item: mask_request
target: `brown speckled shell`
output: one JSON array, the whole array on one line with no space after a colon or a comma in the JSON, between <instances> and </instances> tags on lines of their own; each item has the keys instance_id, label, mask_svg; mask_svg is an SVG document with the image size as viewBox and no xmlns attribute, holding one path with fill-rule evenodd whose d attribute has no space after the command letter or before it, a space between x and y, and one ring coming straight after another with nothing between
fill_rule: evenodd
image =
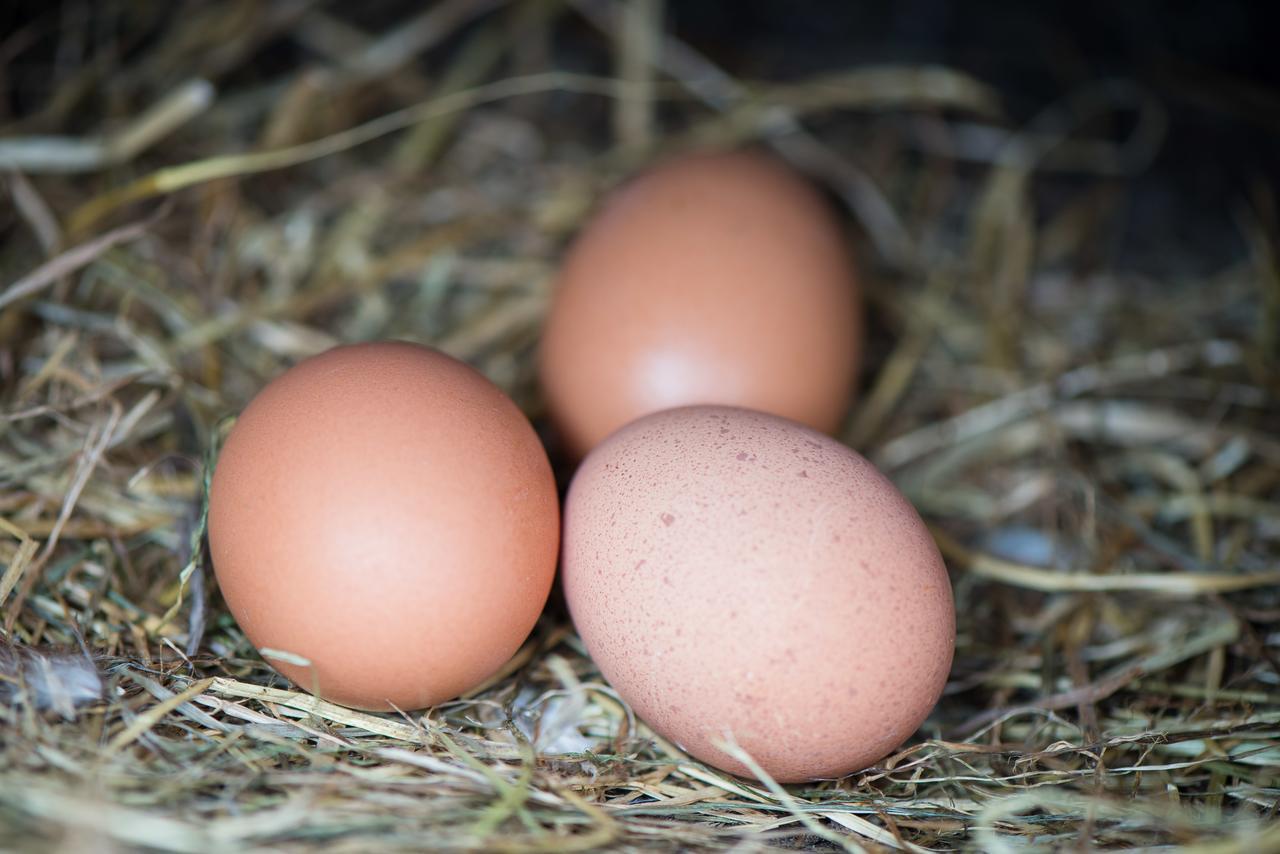
<instances>
[{"instance_id":1,"label":"brown speckled shell","mask_svg":"<svg viewBox=\"0 0 1280 854\"><path fill-rule=\"evenodd\" d=\"M575 625L606 678L653 728L701 760L748 777L748 769L715 746L727 731L773 777L784 782L836 777L870 766L900 745L918 728L940 696L952 662L955 634L954 606L947 573L928 531L910 503L865 458L824 435L783 418L730 407L699 406L665 411L638 420L612 435L586 458L573 480L566 505L562 568L564 588Z\"/></svg>"},{"instance_id":2,"label":"brown speckled shell","mask_svg":"<svg viewBox=\"0 0 1280 854\"><path fill-rule=\"evenodd\" d=\"M480 683L503 665L524 641L545 603L554 574L559 534L557 497L548 459L527 419L501 391L473 369L437 351L405 342L343 346L302 362L265 387L241 415L222 450L212 482L208 528L214 568L225 600L253 645L311 661L310 666L268 654L268 661L302 688L345 705L371 709L415 709L450 699Z\"/></svg>"},{"instance_id":3,"label":"brown speckled shell","mask_svg":"<svg viewBox=\"0 0 1280 854\"><path fill-rule=\"evenodd\" d=\"M847 408L857 375L862 339L859 293L848 249L829 208L814 189L781 162L758 152L701 153L666 161L628 183L611 196L569 249L556 283L540 351L540 373L551 414L569 454L579 458L618 427L649 412L689 404L729 404L780 414L829 433L837 428Z\"/></svg>"}]
</instances>

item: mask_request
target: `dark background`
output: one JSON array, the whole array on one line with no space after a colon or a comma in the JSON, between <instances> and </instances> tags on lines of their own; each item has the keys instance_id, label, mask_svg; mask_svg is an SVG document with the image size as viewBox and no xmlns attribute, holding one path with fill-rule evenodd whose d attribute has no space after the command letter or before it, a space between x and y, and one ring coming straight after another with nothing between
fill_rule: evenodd
<instances>
[{"instance_id":1,"label":"dark background","mask_svg":"<svg viewBox=\"0 0 1280 854\"><path fill-rule=\"evenodd\" d=\"M1271 208L1271 191L1280 181L1280 75L1272 4L1261 2L1174 2L1103 0L1034 3L1017 0L854 2L808 0L721 2L667 2L666 27L719 65L741 78L783 80L871 63L939 63L971 73L1000 92L1009 125L1015 127L1084 85L1110 78L1129 80L1155 96L1166 110L1170 128L1157 157L1141 175L1126 179L1126 199L1112 254L1101 263L1155 275L1206 275L1247 252L1238 222L1240 211ZM73 29L99 40L115 31L130 34L115 47L126 56L165 38L165 18L192 13L201 2L157 3L28 2L0 2L0 134L41 132L30 120L57 90L57 56ZM611 56L605 38L571 10L560 17L551 51L556 66L609 73ZM305 50L285 35L272 40L218 83L223 93L291 66ZM422 2L372 0L360 3L325 3L329 11L373 33L422 11ZM560 113L548 112L547 121L589 122L608 134L607 106L601 102L584 109L579 99ZM173 81L120 80L120 102L146 101L153 95L126 91L151 85L158 93ZM82 113L85 130L99 127L114 105L86 103ZM1084 127L1082 131L1121 140L1130 129L1114 114L1104 127ZM1040 189L1052 196L1055 184L1070 187L1071 176L1042 180ZM129 20L148 20L141 33L123 23ZM423 60L427 72L449 49Z\"/></svg>"},{"instance_id":2,"label":"dark background","mask_svg":"<svg viewBox=\"0 0 1280 854\"><path fill-rule=\"evenodd\" d=\"M1168 110L1169 132L1154 163L1131 184L1126 227L1128 238L1114 261L1155 274L1209 273L1245 251L1233 213L1280 182L1280 64L1275 5L1263 2L1173 2L1106 0L1055 2L912 0L884 3L749 0L742 3L674 3L667 9L677 32L743 75L792 76L864 62L937 62L968 72L999 90L1012 122L1026 121L1050 103L1087 84L1106 78L1126 78L1151 91ZM1123 138L1126 127L1106 129Z\"/></svg>"}]
</instances>

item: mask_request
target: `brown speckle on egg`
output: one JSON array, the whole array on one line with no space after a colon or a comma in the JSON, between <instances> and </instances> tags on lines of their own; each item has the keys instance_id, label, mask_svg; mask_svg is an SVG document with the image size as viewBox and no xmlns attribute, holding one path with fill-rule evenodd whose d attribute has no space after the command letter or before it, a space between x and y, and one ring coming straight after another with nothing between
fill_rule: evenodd
<instances>
[{"instance_id":1,"label":"brown speckle on egg","mask_svg":"<svg viewBox=\"0 0 1280 854\"><path fill-rule=\"evenodd\" d=\"M562 578L575 625L606 678L653 728L706 762L742 775L748 769L717 746L727 733L778 781L796 781L840 776L866 767L888 754L916 730L937 701L950 669L955 635L954 606L948 577L936 547L915 510L884 476L856 452L802 425L768 414L726 407L700 406L663 411L632 422L597 447L584 461L572 483L565 509ZM642 653L662 625L680 627L681 637L661 658ZM793 450L802 443L811 459L804 478L794 476ZM645 541L645 571L632 573L627 551ZM733 447L724 446L720 430L727 425L735 435ZM676 516L680 523L654 527L653 518ZM771 469L738 461L742 451Z\"/></svg>"}]
</instances>

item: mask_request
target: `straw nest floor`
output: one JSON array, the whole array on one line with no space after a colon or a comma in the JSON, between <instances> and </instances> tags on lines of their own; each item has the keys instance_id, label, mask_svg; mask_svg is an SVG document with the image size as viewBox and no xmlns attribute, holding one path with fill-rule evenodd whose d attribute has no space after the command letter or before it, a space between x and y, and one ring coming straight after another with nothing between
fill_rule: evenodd
<instances>
[{"instance_id":1,"label":"straw nest floor","mask_svg":"<svg viewBox=\"0 0 1280 854\"><path fill-rule=\"evenodd\" d=\"M0 136L0 384L0 847L9 850L696 850L1021 850L1174 846L1209 852L1280 850L1280 373L1280 273L1274 200L1262 186L1231 212L1243 249L1211 271L1191 262L1155 277L1106 263L1128 184L1170 140L1162 99L1123 79L1074 90L1026 123L1009 119L1000 90L946 67L861 67L784 81L742 78L664 29L659 3L448 1L370 15L299 0L268 3L106 4L79 16L38 17L0 37L0 69L29 88ZM838 781L788 787L729 778L657 740L602 681L561 610L553 605L526 646L490 686L423 714L372 716L297 693L265 665L221 605L202 544L206 476L230 416L286 365L340 342L398 337L430 343L479 367L539 421L531 361L558 252L603 191L647 159L670 149L748 144L770 145L825 186L846 212L869 303L868 369L843 437L888 472L930 522L951 569L960 618L957 656L944 700L914 740L876 767ZM40 81L14 70L46 45Z\"/></svg>"}]
</instances>

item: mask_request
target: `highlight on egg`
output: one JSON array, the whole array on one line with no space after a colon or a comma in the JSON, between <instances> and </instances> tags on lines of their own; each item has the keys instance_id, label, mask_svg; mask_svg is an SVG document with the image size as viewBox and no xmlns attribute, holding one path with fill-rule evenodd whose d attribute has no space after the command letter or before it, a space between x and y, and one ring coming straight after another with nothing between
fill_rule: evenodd
<instances>
[{"instance_id":1,"label":"highlight on egg","mask_svg":"<svg viewBox=\"0 0 1280 854\"><path fill-rule=\"evenodd\" d=\"M263 388L237 420L218 457L209 498L208 535L214 570L225 601L246 635L268 662L302 689L351 707L407 710L430 706L473 689L500 669L524 641L541 613L553 580L559 543L559 508L548 456L527 419L506 395L474 369L438 351L408 343L388 342L339 347L301 362Z\"/></svg>"},{"instance_id":2,"label":"highlight on egg","mask_svg":"<svg viewBox=\"0 0 1280 854\"><path fill-rule=\"evenodd\" d=\"M955 640L955 613L948 575L929 532L910 503L862 456L818 431L781 417L729 406L693 406L649 414L616 432L588 455L573 478L565 506L561 579L574 624L605 678L653 729L699 759L738 775L757 776L738 748L775 780L791 782L843 776L879 761L915 732L939 698L950 670Z\"/></svg>"},{"instance_id":3,"label":"highlight on egg","mask_svg":"<svg viewBox=\"0 0 1280 854\"><path fill-rule=\"evenodd\" d=\"M575 460L623 424L651 412L690 404L728 404L784 415L828 434L838 429L854 391L862 344L860 292L848 247L830 207L812 186L777 158L753 151L695 153L663 161L611 193L568 249L556 280L540 348L539 369L548 409L566 451Z\"/></svg>"}]
</instances>

